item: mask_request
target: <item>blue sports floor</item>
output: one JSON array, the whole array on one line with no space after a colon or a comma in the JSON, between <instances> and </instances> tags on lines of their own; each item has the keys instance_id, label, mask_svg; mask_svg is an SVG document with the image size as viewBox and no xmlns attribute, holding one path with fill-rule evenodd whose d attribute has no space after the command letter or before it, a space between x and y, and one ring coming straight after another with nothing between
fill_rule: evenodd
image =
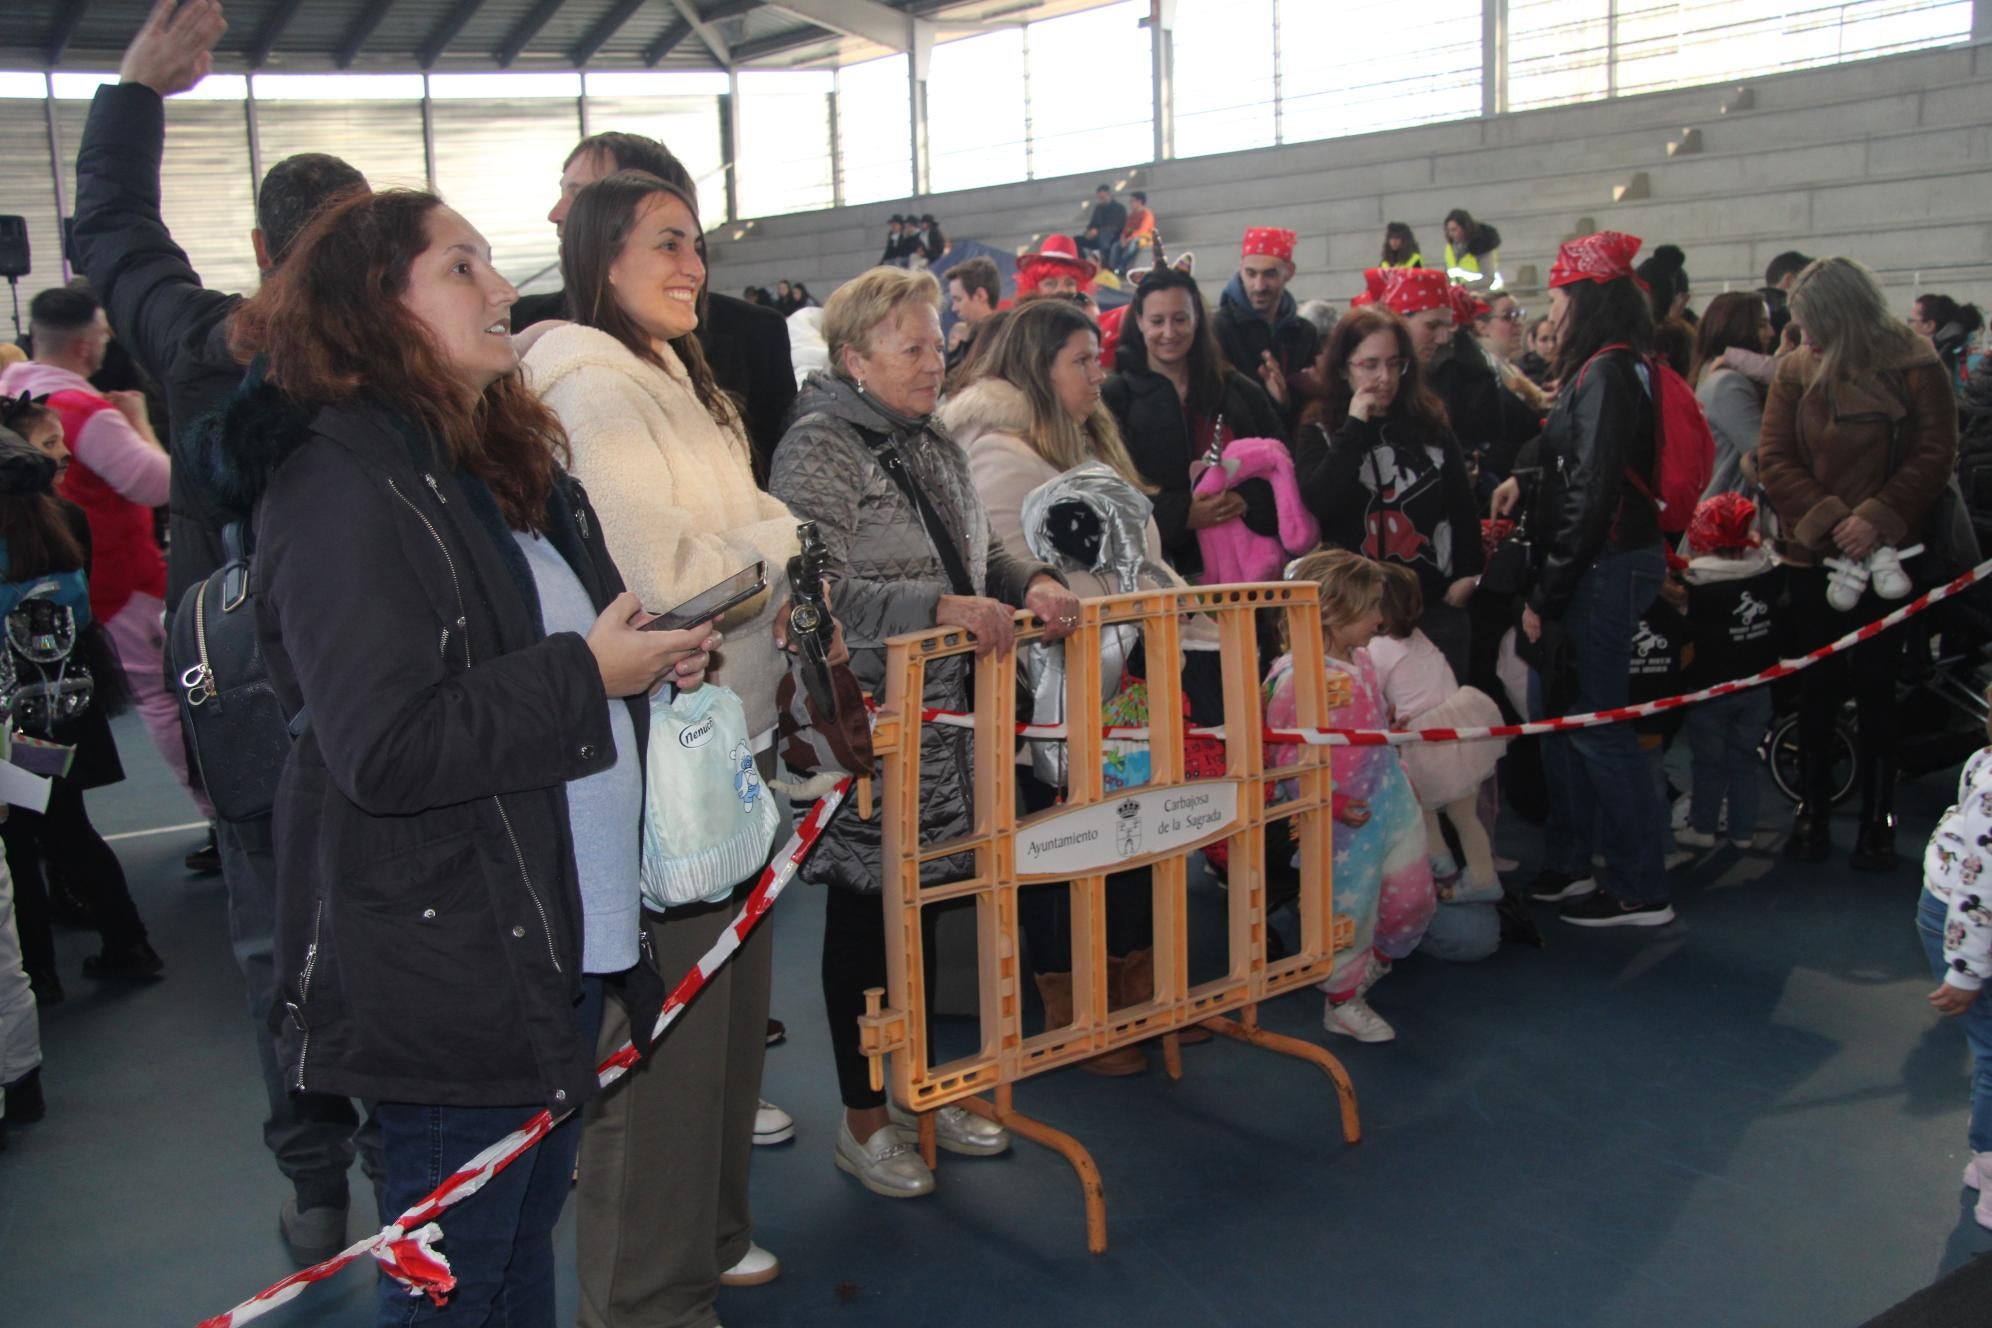
<instances>
[{"instance_id":1,"label":"blue sports floor","mask_svg":"<svg viewBox=\"0 0 1992 1328\"><path fill-rule=\"evenodd\" d=\"M1020 1088L1019 1107L1075 1134L1093 1149L1107 1183L1111 1250L1087 1256L1077 1185L1060 1159L1027 1143L995 1161L946 1160L933 1198L895 1203L870 1196L830 1164L837 1109L817 988L821 895L797 886L777 909L776 1009L791 1037L769 1054L765 1094L797 1116L797 1141L756 1155L759 1239L784 1260L778 1282L721 1298L730 1328L819 1325L1614 1325L1854 1326L1992 1245L1960 1188L1968 1057L1956 1027L1939 1024L1921 999L1930 986L1913 930L1914 869L1885 880L1724 850L1674 870L1680 922L1665 931L1574 932L1543 913L1548 949L1506 951L1477 968L1407 960L1372 996L1401 1037L1380 1047L1335 1041L1360 1093L1366 1139L1344 1146L1326 1079L1300 1063L1222 1041L1186 1050L1187 1077L1106 1081L1068 1070ZM0 1160L0 1325L192 1325L289 1271L275 1228L284 1185L260 1143L261 1098L240 981L227 947L220 879L188 879L179 862L197 836L186 830L117 843L169 976L146 989L97 988L79 973L94 937L60 936L68 1000L45 1017L47 1121L15 1130ZM193 821L134 724L119 735L133 779L92 799L107 834ZM367 1274L354 1270L262 1321L274 1325L367 1323ZM1937 776L1905 786L1903 846L1913 855L1951 791ZM1320 1039L1319 998L1304 994L1263 1011L1273 1030ZM1530 861L1535 833L1517 822L1502 847ZM1193 896L1219 926L1220 894L1205 880Z\"/></svg>"}]
</instances>

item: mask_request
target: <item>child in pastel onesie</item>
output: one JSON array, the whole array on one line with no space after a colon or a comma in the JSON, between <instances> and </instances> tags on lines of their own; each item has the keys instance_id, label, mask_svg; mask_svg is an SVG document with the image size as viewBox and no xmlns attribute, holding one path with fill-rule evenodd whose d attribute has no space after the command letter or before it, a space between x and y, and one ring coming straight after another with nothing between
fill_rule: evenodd
<instances>
[{"instance_id":1,"label":"child in pastel onesie","mask_svg":"<svg viewBox=\"0 0 1992 1328\"><path fill-rule=\"evenodd\" d=\"M1433 917L1437 902L1426 848L1424 817L1397 751L1389 747L1338 746L1332 749L1333 813L1332 912L1355 923L1355 946L1339 956L1333 974L1322 985L1327 997L1323 1018L1325 1031L1371 1043L1393 1040L1396 1031L1368 1005L1365 994L1395 961L1416 949ZM1334 550L1308 556L1294 568L1291 579L1321 583L1326 666L1349 677L1351 702L1328 713L1329 727L1388 728L1388 712L1364 648L1381 625L1382 568L1378 564L1348 551ZM1268 726L1298 727L1292 654L1276 661L1266 683ZM1291 764L1299 760L1299 747L1285 747L1273 756L1274 765Z\"/></svg>"}]
</instances>

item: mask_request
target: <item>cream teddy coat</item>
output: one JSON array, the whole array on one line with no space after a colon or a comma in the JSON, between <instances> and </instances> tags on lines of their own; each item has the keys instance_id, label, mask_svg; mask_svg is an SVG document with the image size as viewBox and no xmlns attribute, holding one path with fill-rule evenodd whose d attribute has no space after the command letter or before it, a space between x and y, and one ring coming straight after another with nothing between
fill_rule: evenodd
<instances>
[{"instance_id":1,"label":"cream teddy coat","mask_svg":"<svg viewBox=\"0 0 1992 1328\"><path fill-rule=\"evenodd\" d=\"M572 445L571 473L583 483L604 528L607 547L628 586L651 612L663 612L759 560L767 561L770 592L727 615L718 625L726 637L707 678L738 693L756 739L776 725L775 690L787 664L771 638L775 611L786 598L785 563L797 550L796 519L782 502L759 489L752 476L746 439L737 421L722 427L697 400L683 364L668 346L661 348L665 369L650 365L604 331L574 323L545 333L524 358L527 381L559 418Z\"/></svg>"}]
</instances>

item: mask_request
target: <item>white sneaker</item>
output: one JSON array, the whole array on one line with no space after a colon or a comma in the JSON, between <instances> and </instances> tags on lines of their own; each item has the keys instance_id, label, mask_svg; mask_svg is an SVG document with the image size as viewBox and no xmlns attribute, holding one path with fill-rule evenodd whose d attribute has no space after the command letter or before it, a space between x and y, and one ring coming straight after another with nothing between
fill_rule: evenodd
<instances>
[{"instance_id":1,"label":"white sneaker","mask_svg":"<svg viewBox=\"0 0 1992 1328\"><path fill-rule=\"evenodd\" d=\"M1373 1010L1360 995L1339 1004L1329 1001L1324 1003L1323 1025L1326 1032L1349 1037L1365 1043L1381 1043L1394 1040L1396 1034L1392 1026Z\"/></svg>"},{"instance_id":2,"label":"white sneaker","mask_svg":"<svg viewBox=\"0 0 1992 1328\"><path fill-rule=\"evenodd\" d=\"M914 1147L906 1142L898 1130L889 1125L875 1132L869 1140L861 1144L853 1136L847 1119L841 1119L834 1157L837 1167L857 1178L864 1187L883 1197L892 1198L921 1197L934 1191L935 1178Z\"/></svg>"},{"instance_id":3,"label":"white sneaker","mask_svg":"<svg viewBox=\"0 0 1992 1328\"><path fill-rule=\"evenodd\" d=\"M1839 558L1826 558L1824 563L1832 570L1828 580L1826 596L1830 606L1840 612L1849 612L1856 607L1869 582L1869 569L1867 560L1851 560Z\"/></svg>"},{"instance_id":4,"label":"white sneaker","mask_svg":"<svg viewBox=\"0 0 1992 1328\"><path fill-rule=\"evenodd\" d=\"M1976 1153L1965 1169L1964 1184L1979 1191L1979 1197L1974 1208L1974 1218L1981 1227L1992 1228L1992 1191L1984 1183L1987 1177L1992 1177L1992 1153Z\"/></svg>"},{"instance_id":5,"label":"white sneaker","mask_svg":"<svg viewBox=\"0 0 1992 1328\"><path fill-rule=\"evenodd\" d=\"M1718 843L1716 834L1694 830L1690 828L1684 828L1677 831L1674 836L1677 843L1684 847L1698 849L1711 849Z\"/></svg>"},{"instance_id":6,"label":"white sneaker","mask_svg":"<svg viewBox=\"0 0 1992 1328\"><path fill-rule=\"evenodd\" d=\"M748 1250L738 1263L720 1275L720 1285L730 1287L746 1287L762 1285L772 1281L780 1274L781 1266L777 1257L751 1241Z\"/></svg>"},{"instance_id":7,"label":"white sneaker","mask_svg":"<svg viewBox=\"0 0 1992 1328\"><path fill-rule=\"evenodd\" d=\"M1919 544L1905 551L1886 546L1878 548L1871 553L1867 561L1872 585L1877 595L1886 600L1899 600L1907 597L1912 589L1912 581L1902 566L1902 559L1921 551Z\"/></svg>"},{"instance_id":8,"label":"white sneaker","mask_svg":"<svg viewBox=\"0 0 1992 1328\"><path fill-rule=\"evenodd\" d=\"M958 1105L939 1108L936 1114L936 1139L938 1147L949 1152L967 1156L993 1156L1008 1150L1011 1142L1007 1129ZM888 1113L894 1124L910 1142L917 1142L917 1116L893 1103L888 1103Z\"/></svg>"},{"instance_id":9,"label":"white sneaker","mask_svg":"<svg viewBox=\"0 0 1992 1328\"><path fill-rule=\"evenodd\" d=\"M792 1117L780 1108L761 1098L755 1117L753 1140L754 1146L767 1146L781 1144L793 1139L795 1132L795 1125Z\"/></svg>"}]
</instances>

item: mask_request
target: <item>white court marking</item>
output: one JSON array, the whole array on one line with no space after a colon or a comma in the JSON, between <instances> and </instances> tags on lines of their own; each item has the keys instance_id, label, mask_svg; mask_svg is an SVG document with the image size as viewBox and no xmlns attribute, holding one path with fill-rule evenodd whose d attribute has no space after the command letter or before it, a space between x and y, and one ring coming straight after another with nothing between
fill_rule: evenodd
<instances>
[{"instance_id":1,"label":"white court marking","mask_svg":"<svg viewBox=\"0 0 1992 1328\"><path fill-rule=\"evenodd\" d=\"M195 830L205 830L209 828L209 822L201 821L134 831L122 832L103 836L106 842L117 842L172 833L178 833Z\"/></svg>"}]
</instances>

